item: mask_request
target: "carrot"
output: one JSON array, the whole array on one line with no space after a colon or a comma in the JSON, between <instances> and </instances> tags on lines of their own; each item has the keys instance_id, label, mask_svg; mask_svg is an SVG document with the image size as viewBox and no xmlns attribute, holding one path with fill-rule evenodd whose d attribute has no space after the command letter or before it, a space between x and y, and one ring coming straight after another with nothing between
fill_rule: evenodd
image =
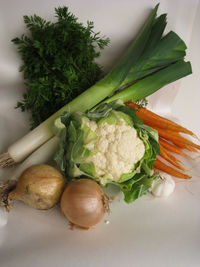
<instances>
[{"instance_id":1,"label":"carrot","mask_svg":"<svg viewBox=\"0 0 200 267\"><path fill-rule=\"evenodd\" d=\"M174 145L176 145L180 148L186 149L193 152L197 152L197 150L195 148L191 147L191 143L190 146L187 142L187 144L182 143L182 144L177 140L173 140L173 141ZM159 129L160 131L163 130L165 129L161 129L160 127L160 129L156 126L151 124L152 123L146 122L146 126L147 125L155 129L159 132ZM166 140L169 138L162 136L162 133L161 136L165 138ZM174 133L173 132L168 130L168 132ZM180 133L174 132L178 134ZM172 140L168 140L168 141L172 141ZM187 154L184 154L183 152L182 156L183 154L185 155ZM185 140L187 140L186 138Z\"/></svg>"},{"instance_id":2,"label":"carrot","mask_svg":"<svg viewBox=\"0 0 200 267\"><path fill-rule=\"evenodd\" d=\"M173 143L179 147L183 149L185 149L192 152L196 152L197 153L198 152L194 147L190 146L187 144L182 143L178 142L177 143L174 139Z\"/></svg>"},{"instance_id":3,"label":"carrot","mask_svg":"<svg viewBox=\"0 0 200 267\"><path fill-rule=\"evenodd\" d=\"M160 152L161 150L160 156L176 167L181 170L184 171L186 170L179 164L180 161L175 158L171 153L170 155L170 152L161 145L160 146Z\"/></svg>"},{"instance_id":4,"label":"carrot","mask_svg":"<svg viewBox=\"0 0 200 267\"><path fill-rule=\"evenodd\" d=\"M166 140L162 139L164 138L159 137L159 144L163 146L165 148L172 152L180 155L192 160L195 158L193 158L187 154L185 153L184 152L182 148L172 143L170 143Z\"/></svg>"},{"instance_id":5,"label":"carrot","mask_svg":"<svg viewBox=\"0 0 200 267\"><path fill-rule=\"evenodd\" d=\"M160 137L159 140L159 144L173 152L181 155L184 155L184 152L182 151L183 150L173 144L168 142L168 141L165 140Z\"/></svg>"},{"instance_id":6,"label":"carrot","mask_svg":"<svg viewBox=\"0 0 200 267\"><path fill-rule=\"evenodd\" d=\"M190 179L192 177L186 174L182 173L166 164L157 158L154 162L153 164L154 168L155 168L162 171L167 173L175 177L186 179Z\"/></svg>"},{"instance_id":7,"label":"carrot","mask_svg":"<svg viewBox=\"0 0 200 267\"><path fill-rule=\"evenodd\" d=\"M126 105L130 108L132 108L136 110L136 112L137 116L141 118L144 122L144 123L149 124L168 130L185 133L190 135L198 139L198 138L193 132L174 122L170 120L158 115L151 111L145 108L141 107L136 104L132 102L127 102Z\"/></svg>"},{"instance_id":8,"label":"carrot","mask_svg":"<svg viewBox=\"0 0 200 267\"><path fill-rule=\"evenodd\" d=\"M180 146L181 147L183 146L188 148L190 147L200 149L200 145L198 145L187 139L180 135L179 133L167 130L166 130L156 127L153 128L158 131L159 136L160 136L166 139L171 141L175 144Z\"/></svg>"}]
</instances>

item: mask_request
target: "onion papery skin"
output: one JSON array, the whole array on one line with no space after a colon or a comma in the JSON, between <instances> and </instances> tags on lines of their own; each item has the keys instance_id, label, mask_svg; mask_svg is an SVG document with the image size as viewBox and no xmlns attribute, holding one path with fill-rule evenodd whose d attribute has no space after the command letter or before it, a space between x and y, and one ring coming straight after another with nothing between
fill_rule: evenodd
<instances>
[{"instance_id":1,"label":"onion papery skin","mask_svg":"<svg viewBox=\"0 0 200 267\"><path fill-rule=\"evenodd\" d=\"M65 184L65 179L59 171L53 167L46 164L38 164L30 167L25 170L19 178L15 189L9 193L9 200L17 199L15 200L20 200L29 205L30 207L41 210L46 210L51 208L57 204L60 200Z\"/></svg>"},{"instance_id":2,"label":"onion papery skin","mask_svg":"<svg viewBox=\"0 0 200 267\"><path fill-rule=\"evenodd\" d=\"M97 183L89 179L83 179L85 178L75 181L71 182L66 188L62 195L61 200L61 210L63 214L69 221L71 223L83 228L89 228L99 223L103 218L106 211L108 211L108 197Z\"/></svg>"}]
</instances>

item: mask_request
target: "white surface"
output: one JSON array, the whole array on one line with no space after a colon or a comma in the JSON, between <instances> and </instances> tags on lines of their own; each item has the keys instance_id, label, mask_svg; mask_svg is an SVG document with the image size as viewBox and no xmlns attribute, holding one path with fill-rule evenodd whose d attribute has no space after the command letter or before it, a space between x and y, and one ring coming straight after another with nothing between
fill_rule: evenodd
<instances>
[{"instance_id":1,"label":"white surface","mask_svg":"<svg viewBox=\"0 0 200 267\"><path fill-rule=\"evenodd\" d=\"M0 229L6 225L8 220L8 214L5 209L0 208Z\"/></svg>"},{"instance_id":2,"label":"white surface","mask_svg":"<svg viewBox=\"0 0 200 267\"><path fill-rule=\"evenodd\" d=\"M120 193L115 190L118 196L111 206L112 214L105 216L105 220L109 220L109 225L103 221L93 229L87 231L79 230L69 231L68 223L60 213L59 208L43 212L34 210L21 203L16 203L13 211L9 214L7 226L0 228L0 267L34 267L39 266L98 267L102 266L117 267L125 266L144 267L148 266L159 267L195 267L200 266L200 213L199 209L200 193L200 187L199 178L194 176L192 180L187 182L176 179L176 188L174 193L169 199L159 199L146 196L129 205L125 204ZM1 137L0 152L4 151L12 142L25 134L28 130L28 116L13 108L24 90L22 76L18 71L20 60L15 47L9 42L12 38L24 32L22 15L36 13L47 18L52 18L54 7L66 5L79 17L81 21L92 20L95 24L95 30L100 31L111 38L111 44L104 52L100 60L106 71L113 65L127 46L144 21L150 10L158 1L148 0L135 1L131 0L106 1L88 0L59 1L53 0L44 1L34 0L0 0L0 7L0 102L0 133ZM200 55L199 51L200 35L199 29L200 21L200 5L198 0L174 0L162 0L160 6L159 13L168 12L168 28L176 31L186 42L188 46L188 56L192 63L194 74L177 83L162 89L151 98L151 107L160 112L168 112L173 111L172 115L178 118L182 123L198 133L200 132L199 114L200 108L199 101L200 97L199 84ZM12 167L8 170L0 170L0 178L7 177L12 171ZM196 165L196 174L200 169Z\"/></svg>"}]
</instances>

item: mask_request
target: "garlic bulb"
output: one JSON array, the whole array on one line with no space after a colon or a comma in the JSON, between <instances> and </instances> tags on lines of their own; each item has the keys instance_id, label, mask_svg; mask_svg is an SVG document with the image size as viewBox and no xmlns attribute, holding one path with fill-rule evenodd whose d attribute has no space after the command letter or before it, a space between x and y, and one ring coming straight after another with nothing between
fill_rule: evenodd
<instances>
[{"instance_id":1,"label":"garlic bulb","mask_svg":"<svg viewBox=\"0 0 200 267\"><path fill-rule=\"evenodd\" d=\"M159 174L158 178L155 179L152 185L151 192L154 196L159 197L166 197L170 196L173 192L175 188L175 183L171 176L170 175L163 172L159 172Z\"/></svg>"}]
</instances>

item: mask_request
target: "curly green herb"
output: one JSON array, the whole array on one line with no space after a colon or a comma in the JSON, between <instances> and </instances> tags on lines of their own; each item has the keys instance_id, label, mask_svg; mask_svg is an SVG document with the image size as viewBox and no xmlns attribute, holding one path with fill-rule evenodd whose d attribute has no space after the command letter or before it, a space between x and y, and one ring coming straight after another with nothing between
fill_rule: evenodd
<instances>
[{"instance_id":1,"label":"curly green herb","mask_svg":"<svg viewBox=\"0 0 200 267\"><path fill-rule=\"evenodd\" d=\"M100 33L95 33L93 30L94 27L93 22L88 22L86 27L79 23L76 17L68 11L68 7L60 7L55 9L57 21L53 22L47 21L36 15L32 16L24 16L24 21L29 32L27 35L23 35L19 38L12 39L12 42L18 46L18 50L21 55L23 63L19 70L24 72L26 91L23 96L23 100L17 103L17 107L24 111L30 111L32 116L31 119L31 126L34 128L51 115L95 83L99 78L102 72L101 68L94 60L100 56L100 50L104 48L109 42L109 38L100 38Z\"/></svg>"}]
</instances>

